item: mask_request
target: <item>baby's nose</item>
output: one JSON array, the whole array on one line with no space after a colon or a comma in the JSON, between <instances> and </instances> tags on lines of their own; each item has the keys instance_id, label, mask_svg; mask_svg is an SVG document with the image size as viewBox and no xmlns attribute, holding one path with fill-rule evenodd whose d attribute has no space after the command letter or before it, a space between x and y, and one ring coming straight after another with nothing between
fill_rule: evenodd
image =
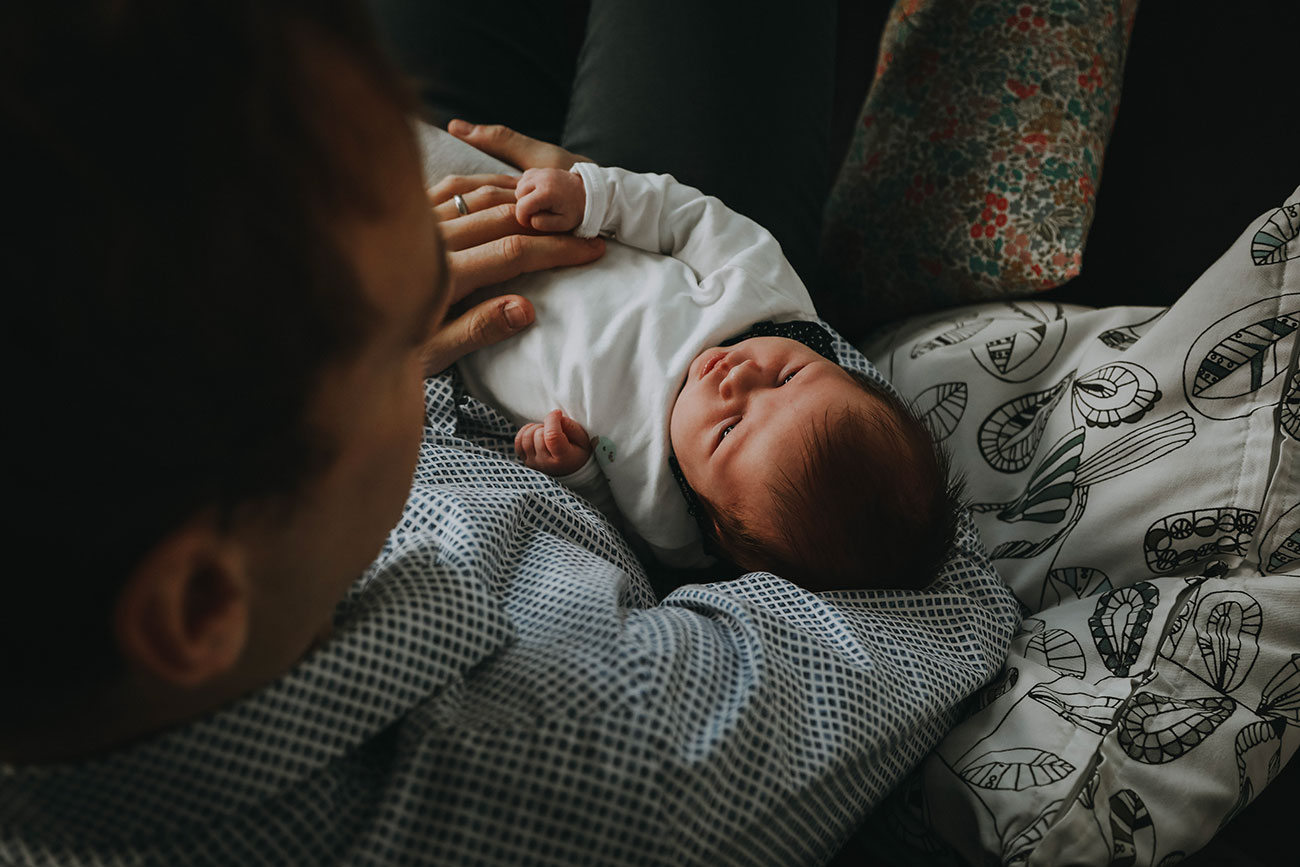
<instances>
[{"instance_id":1,"label":"baby's nose","mask_svg":"<svg viewBox=\"0 0 1300 867\"><path fill-rule=\"evenodd\" d=\"M758 371L757 365L746 359L737 364L731 365L719 385L719 394L725 399L730 399L739 392L743 392L752 386ZM718 364L727 364L725 360Z\"/></svg>"}]
</instances>

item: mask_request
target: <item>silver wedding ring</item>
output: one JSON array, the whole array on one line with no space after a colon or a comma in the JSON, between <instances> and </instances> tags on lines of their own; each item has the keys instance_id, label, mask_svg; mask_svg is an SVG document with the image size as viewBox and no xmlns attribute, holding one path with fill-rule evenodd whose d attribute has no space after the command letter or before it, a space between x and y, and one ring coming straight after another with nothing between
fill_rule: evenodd
<instances>
[{"instance_id":1,"label":"silver wedding ring","mask_svg":"<svg viewBox=\"0 0 1300 867\"><path fill-rule=\"evenodd\" d=\"M453 200L459 213L462 215L468 215L470 210L463 196L459 194L454 194Z\"/></svg>"}]
</instances>

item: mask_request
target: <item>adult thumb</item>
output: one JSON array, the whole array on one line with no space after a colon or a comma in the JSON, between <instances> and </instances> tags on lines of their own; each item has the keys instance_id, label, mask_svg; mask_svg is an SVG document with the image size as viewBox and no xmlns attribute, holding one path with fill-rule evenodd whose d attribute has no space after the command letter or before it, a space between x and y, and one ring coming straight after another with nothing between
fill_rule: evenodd
<instances>
[{"instance_id":1,"label":"adult thumb","mask_svg":"<svg viewBox=\"0 0 1300 867\"><path fill-rule=\"evenodd\" d=\"M531 302L519 295L504 295L480 302L444 324L425 346L425 376L431 376L441 372L469 353L512 337L527 328L535 320L535 312Z\"/></svg>"}]
</instances>

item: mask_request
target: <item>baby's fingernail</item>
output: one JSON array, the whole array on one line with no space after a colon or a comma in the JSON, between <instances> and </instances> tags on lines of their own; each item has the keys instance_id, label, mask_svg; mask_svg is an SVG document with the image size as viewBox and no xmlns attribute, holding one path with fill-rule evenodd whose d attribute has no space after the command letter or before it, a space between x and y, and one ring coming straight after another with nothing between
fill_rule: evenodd
<instances>
[{"instance_id":1,"label":"baby's fingernail","mask_svg":"<svg viewBox=\"0 0 1300 867\"><path fill-rule=\"evenodd\" d=\"M503 311L506 320L509 326L513 329L518 329L524 327L527 323L527 318L522 306L513 302L506 305Z\"/></svg>"},{"instance_id":2,"label":"baby's fingernail","mask_svg":"<svg viewBox=\"0 0 1300 867\"><path fill-rule=\"evenodd\" d=\"M467 135L472 131L473 127L470 123L460 119L453 119L448 124L447 130L452 134Z\"/></svg>"}]
</instances>

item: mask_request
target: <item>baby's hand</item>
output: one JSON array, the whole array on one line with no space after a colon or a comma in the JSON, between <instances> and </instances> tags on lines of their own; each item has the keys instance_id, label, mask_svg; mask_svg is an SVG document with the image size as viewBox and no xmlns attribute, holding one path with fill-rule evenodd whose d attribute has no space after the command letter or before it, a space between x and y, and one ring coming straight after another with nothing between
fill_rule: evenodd
<instances>
[{"instance_id":1,"label":"baby's hand","mask_svg":"<svg viewBox=\"0 0 1300 867\"><path fill-rule=\"evenodd\" d=\"M516 218L522 226L545 232L561 233L571 231L580 225L584 216L586 197L583 181L577 173L551 168L534 168L525 171L516 186Z\"/></svg>"},{"instance_id":2,"label":"baby's hand","mask_svg":"<svg viewBox=\"0 0 1300 867\"><path fill-rule=\"evenodd\" d=\"M582 426L557 409L550 412L542 423L529 423L520 429L515 440L516 453L524 457L526 466L542 471L552 476L568 475L580 469L589 459L592 449L588 435Z\"/></svg>"}]
</instances>

